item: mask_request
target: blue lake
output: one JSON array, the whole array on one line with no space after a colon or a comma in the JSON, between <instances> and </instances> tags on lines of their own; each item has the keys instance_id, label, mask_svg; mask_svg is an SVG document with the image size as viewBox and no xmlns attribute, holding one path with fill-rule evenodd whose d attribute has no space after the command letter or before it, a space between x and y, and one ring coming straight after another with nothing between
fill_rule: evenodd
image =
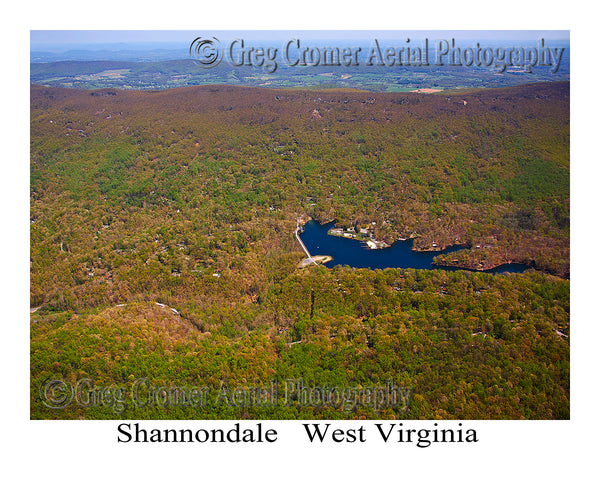
<instances>
[{"instance_id":1,"label":"blue lake","mask_svg":"<svg viewBox=\"0 0 600 480\"><path fill-rule=\"evenodd\" d=\"M304 227L304 232L300 236L311 255L329 255L334 259L324 265L331 267L338 265L346 265L351 267L376 269L393 268L433 269L462 270L456 267L450 267L434 266L432 262L433 258L441 253L448 253L465 248L460 246L449 247L442 252L414 252L412 248L413 240L397 241L391 246L383 249L369 249L364 242L331 235L327 233L333 226L335 222L322 225L314 221L309 221ZM515 264L505 264L490 270L486 270L487 273L503 273L507 272L520 273L528 269L527 265Z\"/></svg>"}]
</instances>

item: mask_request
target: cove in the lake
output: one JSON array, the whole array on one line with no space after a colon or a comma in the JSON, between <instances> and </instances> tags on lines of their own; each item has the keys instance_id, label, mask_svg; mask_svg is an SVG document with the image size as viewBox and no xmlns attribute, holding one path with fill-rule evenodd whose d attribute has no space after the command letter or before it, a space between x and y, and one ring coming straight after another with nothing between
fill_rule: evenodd
<instances>
[{"instance_id":1,"label":"cove in the lake","mask_svg":"<svg viewBox=\"0 0 600 480\"><path fill-rule=\"evenodd\" d=\"M394 242L390 247L381 249L369 249L364 242L332 235L328 235L328 231L333 227L335 222L331 222L323 225L311 220L304 227L304 232L300 234L301 238L311 255L330 255L333 259L324 265L331 267L338 265L345 265L356 268L367 268L374 269L397 268L465 270L457 267L434 266L432 261L435 256L460 250L465 247L459 246L450 247L440 252L416 252L412 250L413 240L399 241ZM520 273L527 270L528 266L514 263L499 266L484 272L491 273Z\"/></svg>"}]
</instances>

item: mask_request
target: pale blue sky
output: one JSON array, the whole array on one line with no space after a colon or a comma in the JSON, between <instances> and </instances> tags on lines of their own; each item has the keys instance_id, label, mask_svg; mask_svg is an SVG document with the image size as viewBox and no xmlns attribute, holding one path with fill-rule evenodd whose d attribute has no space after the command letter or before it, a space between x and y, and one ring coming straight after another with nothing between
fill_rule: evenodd
<instances>
[{"instance_id":1,"label":"pale blue sky","mask_svg":"<svg viewBox=\"0 0 600 480\"><path fill-rule=\"evenodd\" d=\"M452 38L470 40L493 40L498 39L519 41L524 40L535 40L542 38L549 40L569 40L569 30L563 30L447 30L400 30L396 31L382 30L366 30L350 31L334 30L262 31L258 30L238 31L227 31L219 30L211 31L157 30L153 31L142 30L31 30L30 35L31 44L75 44L151 42L189 42L197 36L215 36L221 39L243 36L249 39L284 40L294 36L302 35L306 38L331 39L347 39L354 40L378 38L385 39L404 38L409 35L415 38Z\"/></svg>"}]
</instances>

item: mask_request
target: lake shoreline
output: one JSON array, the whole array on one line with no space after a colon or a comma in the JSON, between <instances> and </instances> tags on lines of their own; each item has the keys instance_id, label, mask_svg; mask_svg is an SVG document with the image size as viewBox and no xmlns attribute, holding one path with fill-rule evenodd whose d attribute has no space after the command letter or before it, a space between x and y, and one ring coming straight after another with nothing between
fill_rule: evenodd
<instances>
[{"instance_id":1,"label":"lake shoreline","mask_svg":"<svg viewBox=\"0 0 600 480\"><path fill-rule=\"evenodd\" d=\"M481 268L459 263L448 264L447 261L440 263L434 259L440 255L469 248L463 244L448 246L443 249L439 247L434 250L422 250L414 248L414 238L403 240L397 240L385 248L374 248L367 243L372 238L364 236L369 233L367 229L362 229L353 236L351 231L346 232L338 228L335 235L330 234L331 225L335 220L322 223L309 218L304 224L302 236L304 242L310 251L331 257L327 260L328 268L338 265L345 265L355 268L369 268L373 269L400 268L455 270L489 273L520 273L532 267L528 265L514 262L488 266ZM359 240L359 242L345 242L345 240ZM363 234L363 238L356 237Z\"/></svg>"}]
</instances>

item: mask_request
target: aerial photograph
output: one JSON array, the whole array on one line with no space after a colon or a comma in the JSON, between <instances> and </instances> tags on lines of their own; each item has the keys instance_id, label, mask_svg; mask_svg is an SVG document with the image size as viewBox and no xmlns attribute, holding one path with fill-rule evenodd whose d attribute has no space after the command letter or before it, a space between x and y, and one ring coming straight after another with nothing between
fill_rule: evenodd
<instances>
[{"instance_id":1,"label":"aerial photograph","mask_svg":"<svg viewBox=\"0 0 600 480\"><path fill-rule=\"evenodd\" d=\"M570 420L570 32L566 30L348 31L208 30L30 30L29 231L30 235L29 414L35 420Z\"/></svg>"}]
</instances>

